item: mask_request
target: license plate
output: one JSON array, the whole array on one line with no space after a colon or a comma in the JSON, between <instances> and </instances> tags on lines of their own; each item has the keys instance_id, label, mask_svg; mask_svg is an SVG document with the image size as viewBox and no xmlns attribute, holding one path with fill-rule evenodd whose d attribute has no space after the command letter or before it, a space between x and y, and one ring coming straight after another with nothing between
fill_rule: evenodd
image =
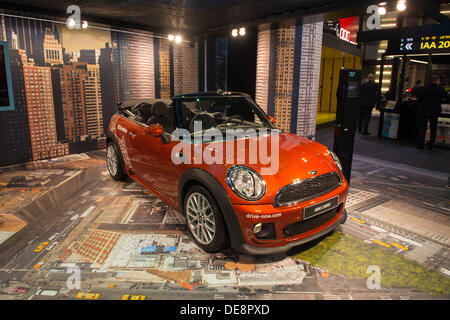
<instances>
[{"instance_id":1,"label":"license plate","mask_svg":"<svg viewBox=\"0 0 450 320\"><path fill-rule=\"evenodd\" d=\"M336 196L332 198L322 202L305 208L303 212L303 220L308 219L323 213L329 210L338 206L339 204L339 196Z\"/></svg>"}]
</instances>

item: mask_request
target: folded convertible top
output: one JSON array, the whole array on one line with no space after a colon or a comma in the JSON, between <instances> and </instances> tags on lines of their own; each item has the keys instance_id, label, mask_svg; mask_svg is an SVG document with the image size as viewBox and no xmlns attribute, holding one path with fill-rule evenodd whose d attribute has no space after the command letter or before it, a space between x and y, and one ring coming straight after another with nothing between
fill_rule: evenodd
<instances>
[{"instance_id":1,"label":"folded convertible top","mask_svg":"<svg viewBox=\"0 0 450 320\"><path fill-rule=\"evenodd\" d=\"M172 102L172 100L170 99L154 98L144 98L140 99L126 100L117 104L118 108L123 109L133 107L140 103L145 102L153 105L155 103L161 101L159 102L164 102L165 104L170 105Z\"/></svg>"}]
</instances>

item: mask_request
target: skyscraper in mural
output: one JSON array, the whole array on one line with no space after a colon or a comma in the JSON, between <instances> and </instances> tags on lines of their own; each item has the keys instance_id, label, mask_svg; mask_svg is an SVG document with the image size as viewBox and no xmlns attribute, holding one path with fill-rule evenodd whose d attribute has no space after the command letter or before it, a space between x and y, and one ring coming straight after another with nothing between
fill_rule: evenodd
<instances>
[{"instance_id":1,"label":"skyscraper in mural","mask_svg":"<svg viewBox=\"0 0 450 320\"><path fill-rule=\"evenodd\" d=\"M182 43L173 46L173 84L174 82L173 94L177 95L185 93L196 92L198 91L198 78L193 76L198 68L197 50L196 46L189 43Z\"/></svg>"},{"instance_id":2,"label":"skyscraper in mural","mask_svg":"<svg viewBox=\"0 0 450 320\"><path fill-rule=\"evenodd\" d=\"M23 75L23 57L26 55L24 50L15 50L9 50L10 61L12 80L12 84L14 95L15 110L11 111L4 111L0 112L0 133L2 138L0 140L0 165L8 165L16 163L26 162L32 160L32 152L28 118L28 113L26 101L24 80Z\"/></svg>"},{"instance_id":3,"label":"skyscraper in mural","mask_svg":"<svg viewBox=\"0 0 450 320\"><path fill-rule=\"evenodd\" d=\"M195 44L195 53L197 57L196 73L198 76L198 88L202 91L215 91L219 89L227 90L227 63L228 41L226 37L219 38L209 37L205 37L204 39L196 43Z\"/></svg>"},{"instance_id":4,"label":"skyscraper in mural","mask_svg":"<svg viewBox=\"0 0 450 320\"><path fill-rule=\"evenodd\" d=\"M64 137L72 142L79 141L81 136L87 135L87 129L86 114L84 90L84 82L87 77L86 63L74 63L70 65L65 65L59 69L60 84L62 101L62 106L57 106L62 109L64 124Z\"/></svg>"},{"instance_id":5,"label":"skyscraper in mural","mask_svg":"<svg viewBox=\"0 0 450 320\"><path fill-rule=\"evenodd\" d=\"M84 85L84 92L85 102L86 116L87 134L95 137L99 137L104 133L103 126L102 96L99 66L94 64L86 64L86 69L87 75L84 80L83 87Z\"/></svg>"},{"instance_id":6,"label":"skyscraper in mural","mask_svg":"<svg viewBox=\"0 0 450 320\"><path fill-rule=\"evenodd\" d=\"M113 52L114 52L113 44L109 42L105 44L105 48L100 48L100 53L98 61L101 86L101 96L102 108L103 128L106 133L108 126L109 122L114 113L115 113L117 101L116 100L116 89L118 86L116 83L117 78L114 71L115 69L114 56Z\"/></svg>"},{"instance_id":7,"label":"skyscraper in mural","mask_svg":"<svg viewBox=\"0 0 450 320\"><path fill-rule=\"evenodd\" d=\"M292 83L294 66L294 57L296 26L278 28L277 36L277 44L276 49L277 63L275 69L275 85L274 108L274 116L276 120L277 127L283 130L290 131L291 127L292 99L293 87Z\"/></svg>"},{"instance_id":8,"label":"skyscraper in mural","mask_svg":"<svg viewBox=\"0 0 450 320\"><path fill-rule=\"evenodd\" d=\"M216 89L221 89L225 91L227 90L227 38L226 37L215 39L215 59Z\"/></svg>"},{"instance_id":9,"label":"skyscraper in mural","mask_svg":"<svg viewBox=\"0 0 450 320\"><path fill-rule=\"evenodd\" d=\"M314 138L315 134L315 125L319 84L321 48L323 22L300 25L295 23L270 29L270 26L263 26L258 33L257 56L256 101L269 115L274 116L278 128L307 137Z\"/></svg>"},{"instance_id":10,"label":"skyscraper in mural","mask_svg":"<svg viewBox=\"0 0 450 320\"><path fill-rule=\"evenodd\" d=\"M43 43L44 57L44 63L47 65L54 65L63 64L63 59L62 48L59 40L55 37L55 33L49 28L45 28L45 34Z\"/></svg>"},{"instance_id":11,"label":"skyscraper in mural","mask_svg":"<svg viewBox=\"0 0 450 320\"><path fill-rule=\"evenodd\" d=\"M33 60L28 60L25 54L22 53L24 85L28 112L28 118L33 160L38 160L53 157L65 155L69 153L68 143L60 144L57 140L57 135L54 108L52 86L51 67L36 66Z\"/></svg>"},{"instance_id":12,"label":"skyscraper in mural","mask_svg":"<svg viewBox=\"0 0 450 320\"><path fill-rule=\"evenodd\" d=\"M57 137L58 141L68 142L65 135L64 120L64 114L62 105L61 86L61 65L51 67L52 87L55 118L56 129Z\"/></svg>"},{"instance_id":13,"label":"skyscraper in mural","mask_svg":"<svg viewBox=\"0 0 450 320\"><path fill-rule=\"evenodd\" d=\"M117 52L115 57L118 79L119 88L117 88L117 101L123 101L132 99L149 98L155 98L154 69L154 64L153 41L152 34L144 35L129 34L116 32L112 31L111 34L112 41L117 44Z\"/></svg>"},{"instance_id":14,"label":"skyscraper in mural","mask_svg":"<svg viewBox=\"0 0 450 320\"><path fill-rule=\"evenodd\" d=\"M0 132L1 136L0 143L0 165L6 165L28 161L32 160L32 155L30 135L28 123L28 115L25 92L23 77L23 58L24 50L19 51L19 46L17 34L17 29L11 28L11 18L0 16L0 25L2 29L0 34L2 41L9 41L9 49L10 65L12 80L13 96L15 104L15 110L9 111L4 111L0 112Z\"/></svg>"},{"instance_id":15,"label":"skyscraper in mural","mask_svg":"<svg viewBox=\"0 0 450 320\"><path fill-rule=\"evenodd\" d=\"M78 61L81 62L86 62L89 64L94 65L98 63L98 58L100 54L100 50L90 49L81 49L80 51L80 55Z\"/></svg>"},{"instance_id":16,"label":"skyscraper in mural","mask_svg":"<svg viewBox=\"0 0 450 320\"><path fill-rule=\"evenodd\" d=\"M267 28L258 32L257 39L257 62L256 83L255 88L256 86L255 100L260 107L267 113L268 107L269 73L271 44L270 39L271 30L267 26Z\"/></svg>"},{"instance_id":17,"label":"skyscraper in mural","mask_svg":"<svg viewBox=\"0 0 450 320\"><path fill-rule=\"evenodd\" d=\"M158 88L157 92L155 93L157 97L164 98L170 98L172 90L171 85L172 80L171 77L171 72L170 45L168 39L161 39L155 38L154 43L158 44L154 48L156 52L155 57L155 62L158 61L158 66L155 70L155 88Z\"/></svg>"}]
</instances>

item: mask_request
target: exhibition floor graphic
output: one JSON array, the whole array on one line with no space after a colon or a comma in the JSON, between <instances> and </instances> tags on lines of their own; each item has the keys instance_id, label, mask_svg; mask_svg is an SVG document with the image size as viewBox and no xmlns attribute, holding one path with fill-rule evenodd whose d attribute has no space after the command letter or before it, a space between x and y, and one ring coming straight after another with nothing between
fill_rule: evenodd
<instances>
[{"instance_id":1,"label":"exhibition floor graphic","mask_svg":"<svg viewBox=\"0 0 450 320\"><path fill-rule=\"evenodd\" d=\"M99 293L85 298L120 299L125 295L139 295L149 299L450 299L450 190L446 188L447 174L379 160L359 155L354 156L351 186L346 207L349 215L346 223L330 235L296 248L280 256L251 256L239 254L231 250L218 254L208 254L198 248L188 235L184 219L179 213L133 181L119 182L112 180L107 172L103 150L49 160L1 168L0 175L0 299L76 299L79 292ZM79 270L80 283L72 282L75 270ZM373 277L374 269L379 271L379 287Z\"/></svg>"}]
</instances>

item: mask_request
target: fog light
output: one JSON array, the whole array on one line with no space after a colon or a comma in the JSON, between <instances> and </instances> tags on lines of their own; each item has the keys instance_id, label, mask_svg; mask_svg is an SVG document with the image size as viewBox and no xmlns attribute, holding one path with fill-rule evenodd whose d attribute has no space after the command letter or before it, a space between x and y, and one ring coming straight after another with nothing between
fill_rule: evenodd
<instances>
[{"instance_id":1,"label":"fog light","mask_svg":"<svg viewBox=\"0 0 450 320\"><path fill-rule=\"evenodd\" d=\"M254 225L253 230L256 238L262 240L269 240L274 239L276 238L275 225L274 223L259 223Z\"/></svg>"},{"instance_id":2,"label":"fog light","mask_svg":"<svg viewBox=\"0 0 450 320\"><path fill-rule=\"evenodd\" d=\"M257 234L261 231L262 227L262 223L257 223L259 224L255 224L253 228L254 233Z\"/></svg>"}]
</instances>

